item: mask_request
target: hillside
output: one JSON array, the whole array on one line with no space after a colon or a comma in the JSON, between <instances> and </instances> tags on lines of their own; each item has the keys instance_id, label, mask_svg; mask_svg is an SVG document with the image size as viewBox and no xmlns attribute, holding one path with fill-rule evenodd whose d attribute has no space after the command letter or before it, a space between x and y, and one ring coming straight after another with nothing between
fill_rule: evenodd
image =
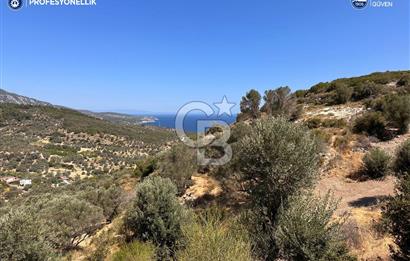
<instances>
[{"instance_id":1,"label":"hillside","mask_svg":"<svg viewBox=\"0 0 410 261\"><path fill-rule=\"evenodd\" d=\"M278 114L283 113L294 117L294 108L300 107L295 123L307 126L321 141L322 151L320 155L320 175L314 187L315 194L324 196L329 190L340 201L334 217L347 217L342 232L352 253L361 260L390 260L390 247L394 242L390 235L380 231L381 213L387 199L395 194L395 187L398 181L391 171L383 178L370 178L363 175L364 164L363 159L372 149L380 148L394 160L398 150L410 137L410 132L401 133L397 124L410 124L410 71L395 72L375 73L364 76L340 79L315 85L306 90L301 90L294 93L287 92L282 86L276 94L283 102L283 108L277 108ZM226 174L227 170L223 168L208 172L205 174L195 173L192 179L194 183L183 196L186 201L203 206L213 205L217 202L229 208L237 209L247 205L248 195L242 191L246 183L239 182L237 173L231 176ZM356 131L355 126L359 119L368 117L369 113L378 113L384 125L384 136L380 137L370 131L378 125L370 126L370 130ZM239 122L233 125L231 138L233 147L241 136L246 135L248 126L254 124L255 119L244 114L252 112L244 110L238 118ZM262 105L258 118L267 119L275 112L265 110ZM247 103L258 96L254 94L244 96ZM405 114L394 123L392 115ZM408 106L400 113L398 104ZM340 93L347 98L339 102ZM381 104L374 109L375 104Z\"/></svg>"},{"instance_id":2,"label":"hillside","mask_svg":"<svg viewBox=\"0 0 410 261\"><path fill-rule=\"evenodd\" d=\"M52 104L45 102L41 101L31 98L23 96L13 93L8 92L2 89L0 89L0 103L9 103L23 105L38 105L49 106Z\"/></svg>"},{"instance_id":3,"label":"hillside","mask_svg":"<svg viewBox=\"0 0 410 261\"><path fill-rule=\"evenodd\" d=\"M94 112L86 110L80 110L81 113L111 122L115 124L126 125L139 125L147 123L154 122L157 120L155 117L149 116L144 116L125 114L121 113L105 112Z\"/></svg>"},{"instance_id":4,"label":"hillside","mask_svg":"<svg viewBox=\"0 0 410 261\"><path fill-rule=\"evenodd\" d=\"M118 119L123 115L88 115L70 109L35 105L0 104L0 218L0 228L14 237L2 237L10 252L14 254L12 246L18 246L20 252L33 251L42 257L57 257L63 260L228 260L391 260L391 249L397 249L397 239L387 225L384 210L396 193L397 184L406 178L396 165L399 152L408 141L409 152L403 152L405 169L408 165L410 152L410 70L373 74L321 83L293 93L286 87L268 90L262 95L252 89L241 99L241 113L232 127L228 143L233 153L232 161L222 166L199 165L197 151L177 141L174 131L102 119L106 116ZM204 150L207 157L218 158L223 154L221 147L208 147ZM221 136L222 128L210 128L203 138L211 141ZM33 181L28 185L16 183L11 178ZM24 238L17 243L9 238ZM399 206L406 211L410 205ZM301 256L293 258L294 252Z\"/></svg>"},{"instance_id":5,"label":"hillside","mask_svg":"<svg viewBox=\"0 0 410 261\"><path fill-rule=\"evenodd\" d=\"M163 149L166 144L174 139L174 135L172 131L152 127L116 125L107 121L95 118L69 109L46 106L39 106L8 104L0 104L0 130L2 134L0 138L0 176L17 176L23 178L33 178L42 183L47 182L53 183L54 177L65 176L72 180L76 178L104 174L110 174L120 171L133 171L138 160L147 156L157 153Z\"/></svg>"}]
</instances>

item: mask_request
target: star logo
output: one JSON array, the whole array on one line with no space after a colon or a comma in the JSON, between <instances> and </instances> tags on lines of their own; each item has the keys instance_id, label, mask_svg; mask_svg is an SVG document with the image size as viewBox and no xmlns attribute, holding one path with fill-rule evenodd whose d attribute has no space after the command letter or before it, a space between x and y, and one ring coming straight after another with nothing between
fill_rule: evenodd
<instances>
[{"instance_id":1,"label":"star logo","mask_svg":"<svg viewBox=\"0 0 410 261\"><path fill-rule=\"evenodd\" d=\"M214 104L218 109L218 116L220 116L224 114L229 115L227 116L232 116L232 111L231 113L232 108L237 104L233 103L232 103L228 101L226 96L225 95L222 99L222 101L218 103L214 103Z\"/></svg>"}]
</instances>

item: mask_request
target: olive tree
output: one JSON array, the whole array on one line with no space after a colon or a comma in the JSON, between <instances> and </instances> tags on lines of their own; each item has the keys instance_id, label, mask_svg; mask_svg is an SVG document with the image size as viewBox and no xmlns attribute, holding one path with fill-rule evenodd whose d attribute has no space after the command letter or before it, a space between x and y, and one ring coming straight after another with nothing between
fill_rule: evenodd
<instances>
[{"instance_id":1,"label":"olive tree","mask_svg":"<svg viewBox=\"0 0 410 261\"><path fill-rule=\"evenodd\" d=\"M116 185L112 185L108 187L101 187L89 189L81 193L80 193L79 197L89 202L98 207L102 208L104 216L108 222L111 222L114 217L119 213L121 204L122 204L124 199L123 192L120 187Z\"/></svg>"},{"instance_id":2,"label":"olive tree","mask_svg":"<svg viewBox=\"0 0 410 261\"><path fill-rule=\"evenodd\" d=\"M23 260L50 260L50 258L54 256L55 252L51 245L47 240L44 232L44 228L36 219L34 215L30 210L19 208L14 209L10 208L7 212L0 217L0 260L10 260L14 261Z\"/></svg>"},{"instance_id":3,"label":"olive tree","mask_svg":"<svg viewBox=\"0 0 410 261\"><path fill-rule=\"evenodd\" d=\"M163 155L157 164L157 171L161 177L171 179L177 187L178 193L180 195L184 193L187 188L192 184L191 178L193 174L197 171L198 167L196 155L195 150L183 144L178 144L180 145L175 145L168 151Z\"/></svg>"},{"instance_id":4,"label":"olive tree","mask_svg":"<svg viewBox=\"0 0 410 261\"><path fill-rule=\"evenodd\" d=\"M129 233L131 237L145 241L149 241L157 245L159 252L156 254L160 257L169 256L174 256L179 243L183 236L182 227L186 220L186 212L184 208L178 201L176 196L177 189L170 179L157 176L147 178L141 183L137 185L136 192L136 196L132 206L127 213L125 219L125 230Z\"/></svg>"},{"instance_id":5,"label":"olive tree","mask_svg":"<svg viewBox=\"0 0 410 261\"><path fill-rule=\"evenodd\" d=\"M348 250L340 231L343 223L343 219L335 220L332 217L337 207L338 203L329 192L323 197L314 196L312 192L304 194L296 195L292 197L286 207L281 209L278 219L278 226L275 234L278 244L280 255L287 260L307 260L316 261L341 260L356 260L348 254Z\"/></svg>"},{"instance_id":6,"label":"olive tree","mask_svg":"<svg viewBox=\"0 0 410 261\"><path fill-rule=\"evenodd\" d=\"M287 199L291 195L303 188L311 186L316 176L318 167L318 143L312 134L305 127L288 122L286 118L271 118L257 121L247 136L240 140L236 157L237 164L244 180L248 185L247 189L253 201L253 208L249 218L253 230L255 247L264 258L272 259L276 253L274 233L278 210Z\"/></svg>"},{"instance_id":7,"label":"olive tree","mask_svg":"<svg viewBox=\"0 0 410 261\"><path fill-rule=\"evenodd\" d=\"M71 197L67 195L63 195L53 199L39 212L38 217L46 228L47 238L52 242L54 247L66 251L78 246L84 240L95 232L104 222L103 210L100 208L84 200L79 199L75 197Z\"/></svg>"}]
</instances>

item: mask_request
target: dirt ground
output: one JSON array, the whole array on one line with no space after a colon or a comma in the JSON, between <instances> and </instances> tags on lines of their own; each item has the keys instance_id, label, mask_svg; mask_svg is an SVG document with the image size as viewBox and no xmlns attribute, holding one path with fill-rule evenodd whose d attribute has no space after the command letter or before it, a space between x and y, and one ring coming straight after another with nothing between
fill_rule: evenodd
<instances>
[{"instance_id":1,"label":"dirt ground","mask_svg":"<svg viewBox=\"0 0 410 261\"><path fill-rule=\"evenodd\" d=\"M332 162L332 166L322 176L317 185L316 190L319 194L323 194L330 190L334 193L334 196L340 200L339 206L337 212L338 215L348 214L349 216L345 226L345 233L353 253L359 257L359 260L390 260L389 253L389 246L392 245L392 238L385 234L377 232L377 227L380 222L381 214L381 207L384 199L395 194L396 177L388 176L382 180L374 180L358 181L350 178L357 172L362 164L362 159L365 153L349 151L350 152L337 154ZM379 142L373 142L369 145L374 148L377 147L382 149L392 156L401 144L405 141L410 138L410 134L406 134L389 141Z\"/></svg>"}]
</instances>

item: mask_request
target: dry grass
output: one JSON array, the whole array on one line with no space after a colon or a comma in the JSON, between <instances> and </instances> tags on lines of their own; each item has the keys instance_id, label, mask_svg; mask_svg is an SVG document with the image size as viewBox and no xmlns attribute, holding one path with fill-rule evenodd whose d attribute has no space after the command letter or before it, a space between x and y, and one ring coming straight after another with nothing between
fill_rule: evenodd
<instances>
[{"instance_id":1,"label":"dry grass","mask_svg":"<svg viewBox=\"0 0 410 261\"><path fill-rule=\"evenodd\" d=\"M390 260L389 253L389 247L393 242L392 238L387 234L381 234L375 230L375 225L380 221L381 213L379 209L376 210L367 208L361 208L357 209L353 209L351 212L351 216L350 219L354 220L357 224L359 239L360 244L352 247L352 252L361 260Z\"/></svg>"}]
</instances>

